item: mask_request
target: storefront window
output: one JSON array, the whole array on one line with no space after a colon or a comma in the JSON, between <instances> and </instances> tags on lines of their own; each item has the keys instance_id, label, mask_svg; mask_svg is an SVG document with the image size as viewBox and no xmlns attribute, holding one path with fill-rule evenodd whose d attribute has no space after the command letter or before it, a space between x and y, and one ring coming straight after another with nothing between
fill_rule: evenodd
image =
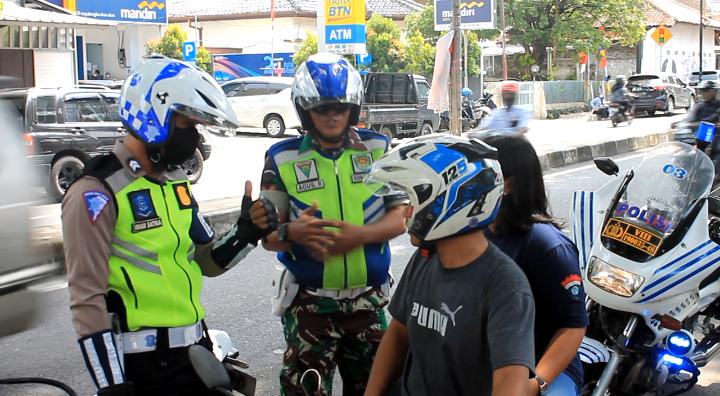
<instances>
[{"instance_id":1,"label":"storefront window","mask_svg":"<svg viewBox=\"0 0 720 396\"><path fill-rule=\"evenodd\" d=\"M0 48L7 47L9 46L9 26L4 25L0 25Z\"/></svg>"},{"instance_id":2,"label":"storefront window","mask_svg":"<svg viewBox=\"0 0 720 396\"><path fill-rule=\"evenodd\" d=\"M39 29L36 25L31 27L30 36L30 47L33 48L39 48Z\"/></svg>"},{"instance_id":3,"label":"storefront window","mask_svg":"<svg viewBox=\"0 0 720 396\"><path fill-rule=\"evenodd\" d=\"M22 26L20 32L21 30L21 40L20 44L21 48L30 48L30 28L27 26Z\"/></svg>"},{"instance_id":4,"label":"storefront window","mask_svg":"<svg viewBox=\"0 0 720 396\"><path fill-rule=\"evenodd\" d=\"M58 38L58 48L61 49L66 49L67 47L67 35L66 30L65 28L61 28L59 29Z\"/></svg>"},{"instance_id":5,"label":"storefront window","mask_svg":"<svg viewBox=\"0 0 720 396\"><path fill-rule=\"evenodd\" d=\"M58 48L58 29L55 27L50 27L49 30L49 48L55 49Z\"/></svg>"},{"instance_id":6,"label":"storefront window","mask_svg":"<svg viewBox=\"0 0 720 396\"><path fill-rule=\"evenodd\" d=\"M44 26L43 25L40 29L39 36L40 44L39 48L48 48L48 27Z\"/></svg>"},{"instance_id":7,"label":"storefront window","mask_svg":"<svg viewBox=\"0 0 720 396\"><path fill-rule=\"evenodd\" d=\"M10 30L10 40L9 47L14 48L19 48L20 44L20 40L19 27L17 26L9 26Z\"/></svg>"}]
</instances>

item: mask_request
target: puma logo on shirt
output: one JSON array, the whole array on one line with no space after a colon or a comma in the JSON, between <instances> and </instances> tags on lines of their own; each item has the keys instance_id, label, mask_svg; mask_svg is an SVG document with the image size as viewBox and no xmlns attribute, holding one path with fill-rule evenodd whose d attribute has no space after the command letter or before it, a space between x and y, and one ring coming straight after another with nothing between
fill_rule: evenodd
<instances>
[{"instance_id":1,"label":"puma logo on shirt","mask_svg":"<svg viewBox=\"0 0 720 396\"><path fill-rule=\"evenodd\" d=\"M455 314L462 309L462 306L457 307L454 311L449 308L447 304L443 302L441 305L441 310L448 314L447 316L438 311L414 302L411 314L411 317L415 317L418 325L435 331L442 335L444 337L447 329L448 317L449 316L452 321L453 327L455 326Z\"/></svg>"}]
</instances>

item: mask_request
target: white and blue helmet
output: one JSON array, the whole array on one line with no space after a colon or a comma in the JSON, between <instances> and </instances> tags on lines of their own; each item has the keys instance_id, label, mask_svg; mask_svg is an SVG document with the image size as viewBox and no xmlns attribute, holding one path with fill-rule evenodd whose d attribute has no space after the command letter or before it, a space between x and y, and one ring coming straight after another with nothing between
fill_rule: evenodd
<instances>
[{"instance_id":1,"label":"white and blue helmet","mask_svg":"<svg viewBox=\"0 0 720 396\"><path fill-rule=\"evenodd\" d=\"M233 129L238 127L238 121L230 104L219 85L211 76L194 65L159 55L153 55L145 58L132 72L123 85L121 92L119 115L122 122L131 134L151 147L161 147L169 141L172 131L172 114L179 113L202 124L214 125Z\"/></svg>"},{"instance_id":2,"label":"white and blue helmet","mask_svg":"<svg viewBox=\"0 0 720 396\"><path fill-rule=\"evenodd\" d=\"M424 241L428 242L462 234L485 227L494 221L499 211L503 192L503 177L495 149L478 140L448 135L436 135L417 138L399 146L375 162L365 182L376 195L408 194L413 208L413 213L408 223L409 232Z\"/></svg>"},{"instance_id":3,"label":"white and blue helmet","mask_svg":"<svg viewBox=\"0 0 720 396\"><path fill-rule=\"evenodd\" d=\"M303 129L308 130L312 129L313 125L308 113L311 109L327 104L341 103L351 105L349 125L356 125L359 121L360 107L363 95L363 81L360 75L348 61L340 56L330 53L321 53L310 56L296 71L291 97L297 113L301 122Z\"/></svg>"}]
</instances>

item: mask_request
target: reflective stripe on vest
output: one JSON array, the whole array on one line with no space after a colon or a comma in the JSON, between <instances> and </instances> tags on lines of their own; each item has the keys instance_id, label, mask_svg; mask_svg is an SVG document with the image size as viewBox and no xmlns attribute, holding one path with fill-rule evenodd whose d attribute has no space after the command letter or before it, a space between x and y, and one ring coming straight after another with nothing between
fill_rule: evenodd
<instances>
[{"instance_id":1,"label":"reflective stripe on vest","mask_svg":"<svg viewBox=\"0 0 720 396\"><path fill-rule=\"evenodd\" d=\"M108 289L120 295L125 306L127 325L131 332L144 327L176 327L190 325L204 318L205 313L200 301L202 275L199 266L193 261L194 245L189 233L192 220L192 209L188 203L188 182L171 182L161 185L142 177L133 181L115 184L122 189L114 192L118 211L118 215L113 238L109 263ZM110 177L111 182L121 178L117 174Z\"/></svg>"},{"instance_id":2,"label":"reflective stripe on vest","mask_svg":"<svg viewBox=\"0 0 720 396\"><path fill-rule=\"evenodd\" d=\"M273 157L283 183L287 190L290 200L290 220L297 218L301 212L311 206L314 201L318 203L318 215L325 219L341 220L351 224L362 226L379 220L386 212L383 200L373 195L362 181L374 161L384 154L386 144L382 139L371 139L364 142L371 151L347 149L336 160L328 159L313 149L300 153L296 148L275 153ZM387 244L361 246L343 255L327 257L323 263L316 262L301 250L293 247L292 256L282 256L294 262L304 262L308 265L322 266L322 279L313 279L308 286L314 286L329 289L343 289L369 286L368 268L370 264L384 267L385 276L390 259L381 252L387 249ZM296 276L302 282L304 276ZM373 258L367 257L366 253L372 254ZM371 263L367 260L382 261Z\"/></svg>"}]
</instances>

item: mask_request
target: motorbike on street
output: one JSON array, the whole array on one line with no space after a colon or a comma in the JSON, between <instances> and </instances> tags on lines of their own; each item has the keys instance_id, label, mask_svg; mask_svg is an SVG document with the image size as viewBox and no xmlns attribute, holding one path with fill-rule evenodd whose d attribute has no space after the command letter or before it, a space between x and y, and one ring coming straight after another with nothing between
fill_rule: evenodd
<instances>
[{"instance_id":1,"label":"motorbike on street","mask_svg":"<svg viewBox=\"0 0 720 396\"><path fill-rule=\"evenodd\" d=\"M590 324L579 351L585 370L585 383L582 394L595 396L636 395L670 395L686 391L694 386L702 369L720 350L720 244L720 221L717 217L720 200L711 193L715 172L713 164L707 155L684 143L670 142L658 146L645 155L641 163L622 177L616 177L596 191L579 191L574 194L571 212L572 226L571 235L579 249L582 280L587 296L586 303ZM595 160L598 169L609 175L618 175L620 169L610 158Z\"/></svg>"},{"instance_id":2,"label":"motorbike on street","mask_svg":"<svg viewBox=\"0 0 720 396\"><path fill-rule=\"evenodd\" d=\"M473 108L475 116L477 120L477 125L480 125L485 118L489 117L493 109L497 108L497 106L492 99L493 94L485 93L482 98L476 100L473 104Z\"/></svg>"},{"instance_id":3,"label":"motorbike on street","mask_svg":"<svg viewBox=\"0 0 720 396\"><path fill-rule=\"evenodd\" d=\"M627 122L629 126L634 118L633 112L629 109L626 108L617 102L611 102L609 106L609 117L613 127L615 127L622 122Z\"/></svg>"}]
</instances>

